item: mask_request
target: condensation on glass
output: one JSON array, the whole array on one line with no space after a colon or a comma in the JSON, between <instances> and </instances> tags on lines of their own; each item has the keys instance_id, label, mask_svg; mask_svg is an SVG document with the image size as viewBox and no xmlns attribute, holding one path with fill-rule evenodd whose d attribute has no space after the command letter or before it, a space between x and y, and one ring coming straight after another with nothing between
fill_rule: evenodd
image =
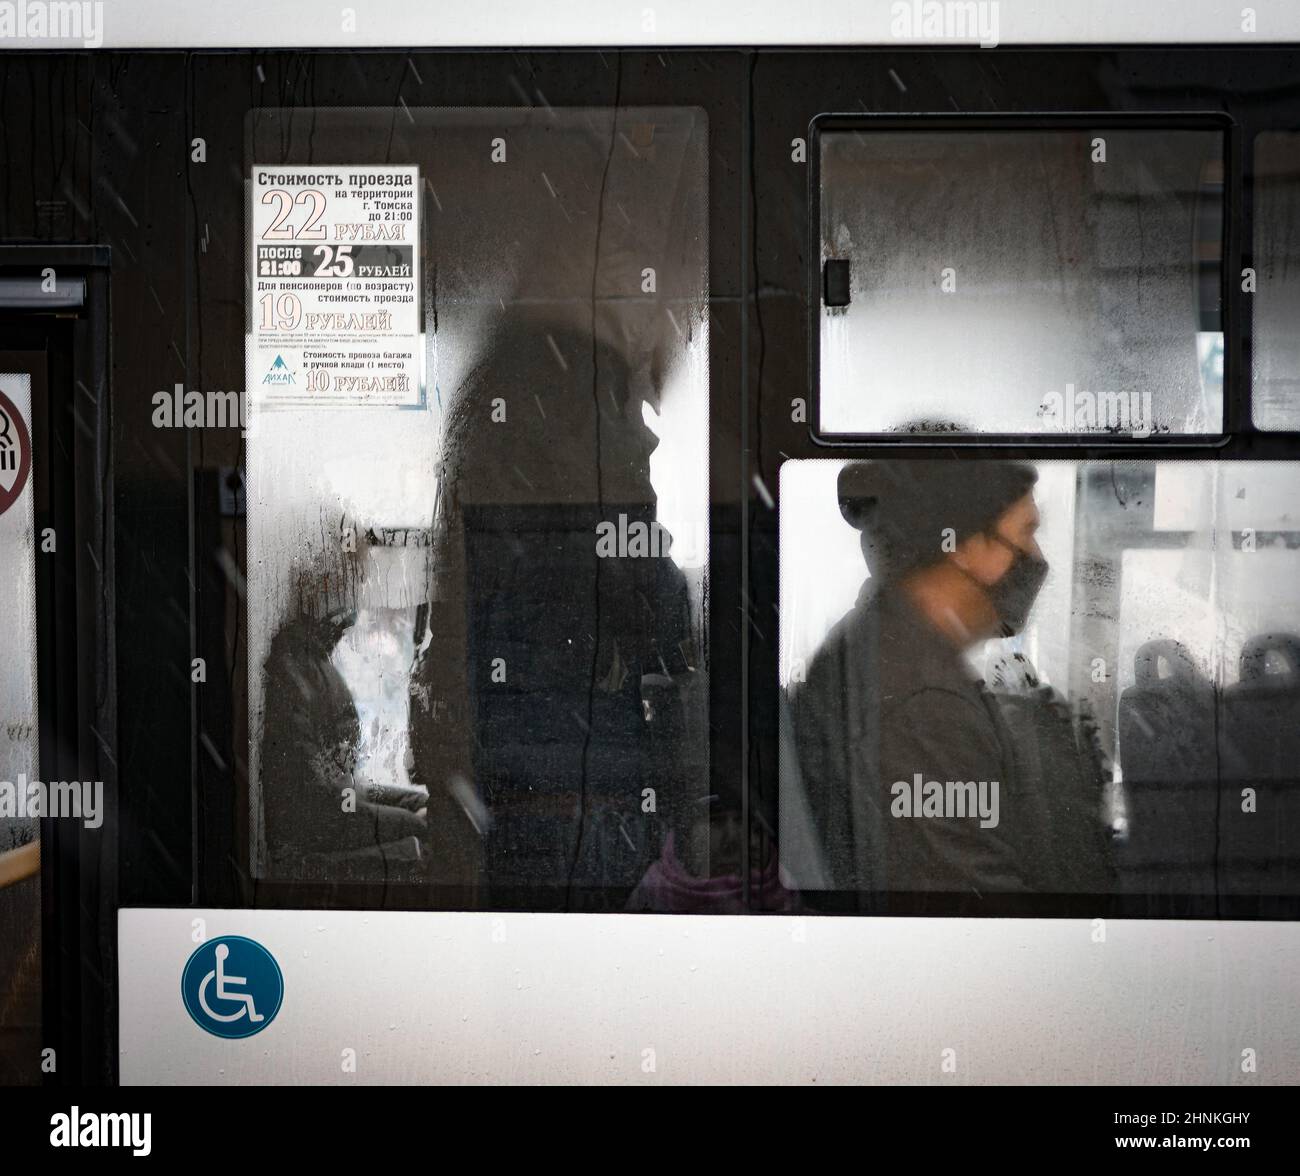
<instances>
[{"instance_id":1,"label":"condensation on glass","mask_svg":"<svg viewBox=\"0 0 1300 1176\"><path fill-rule=\"evenodd\" d=\"M1264 132L1255 139L1253 197L1255 290L1249 301L1252 312L1252 421L1259 429L1287 431L1300 429L1300 282L1300 243L1296 241L1295 226L1300 220L1300 134L1293 132Z\"/></svg>"},{"instance_id":2,"label":"condensation on glass","mask_svg":"<svg viewBox=\"0 0 1300 1176\"><path fill-rule=\"evenodd\" d=\"M781 473L780 670L783 703L779 841L783 867L801 890L1016 892L1287 898L1300 886L1300 462L1053 461L1030 462L1046 575L1019 634L939 647L905 578L891 576L873 555L891 517L887 490L869 524L851 525L846 485L917 485L886 472L848 479L844 460L788 461ZM992 463L978 458L919 483L947 482L927 523L926 493L900 509L925 551L916 567L954 559L943 533L961 507L954 496L993 477ZM1002 776L999 796L970 791L972 803L996 800L992 823L950 811L952 774L976 784ZM1001 745L980 751L981 704L994 708ZM952 676L958 659L984 689L964 699L935 692L966 689ZM923 868L892 849L903 838L922 849ZM928 811L930 780L945 785Z\"/></svg>"},{"instance_id":3,"label":"condensation on glass","mask_svg":"<svg viewBox=\"0 0 1300 1176\"><path fill-rule=\"evenodd\" d=\"M19 781L38 780L36 709L36 637L34 503L30 467L31 377L25 373L0 373L0 390L8 404L0 404L0 500L8 505L0 514L0 566L5 567L11 586L0 643L0 780L19 788ZM39 831L38 818L0 815L0 854L36 839ZM8 501L16 489L18 497Z\"/></svg>"},{"instance_id":4,"label":"condensation on glass","mask_svg":"<svg viewBox=\"0 0 1300 1176\"><path fill-rule=\"evenodd\" d=\"M847 262L847 290L819 303L819 432L824 435L907 433L1105 434L1130 437L1220 433L1223 419L1223 330L1221 312L1224 136L1216 130L1086 129L859 130L827 128L820 136L820 258L841 279Z\"/></svg>"},{"instance_id":5,"label":"condensation on glass","mask_svg":"<svg viewBox=\"0 0 1300 1176\"><path fill-rule=\"evenodd\" d=\"M4 790L4 810L0 814L0 854L6 866L0 875L0 1081L7 1084L39 1082L41 910L39 880L28 876L32 864L27 858L39 840L39 818L25 814L21 798L31 783L40 779L38 758L34 498L32 470L32 381L29 372L0 373L0 563L7 578L5 616L0 628L0 783Z\"/></svg>"},{"instance_id":6,"label":"condensation on glass","mask_svg":"<svg viewBox=\"0 0 1300 1176\"><path fill-rule=\"evenodd\" d=\"M673 845L684 857L695 817L708 811L706 591L708 395L707 120L698 108L392 110L255 110L248 121L248 165L417 165L421 183L423 402L421 407L275 407L254 413L247 441L251 859L257 876L289 879L418 881L457 887L465 904L524 903L537 887L605 897L573 900L623 907Z\"/></svg>"}]
</instances>

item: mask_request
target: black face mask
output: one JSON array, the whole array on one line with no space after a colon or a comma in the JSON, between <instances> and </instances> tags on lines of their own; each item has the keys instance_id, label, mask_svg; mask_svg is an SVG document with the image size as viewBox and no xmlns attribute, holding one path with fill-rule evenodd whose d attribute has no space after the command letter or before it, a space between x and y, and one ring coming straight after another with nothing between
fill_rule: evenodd
<instances>
[{"instance_id":1,"label":"black face mask","mask_svg":"<svg viewBox=\"0 0 1300 1176\"><path fill-rule=\"evenodd\" d=\"M1032 555L994 531L989 535L1012 551L1014 558L1012 564L998 581L985 589L1003 626L1003 636L1011 636L1021 631L1048 572L1048 561Z\"/></svg>"}]
</instances>

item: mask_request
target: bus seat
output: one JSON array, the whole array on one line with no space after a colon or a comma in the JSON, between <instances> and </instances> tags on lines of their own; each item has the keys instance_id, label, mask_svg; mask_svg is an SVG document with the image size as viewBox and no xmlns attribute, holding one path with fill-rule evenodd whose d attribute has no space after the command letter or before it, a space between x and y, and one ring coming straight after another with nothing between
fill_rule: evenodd
<instances>
[{"instance_id":1,"label":"bus seat","mask_svg":"<svg viewBox=\"0 0 1300 1176\"><path fill-rule=\"evenodd\" d=\"M1265 633L1249 639L1241 654L1238 682L1224 691L1223 777L1225 789L1223 849L1233 892L1276 895L1295 885L1300 873L1300 636L1288 633Z\"/></svg>"},{"instance_id":2,"label":"bus seat","mask_svg":"<svg viewBox=\"0 0 1300 1176\"><path fill-rule=\"evenodd\" d=\"M1135 684L1122 692L1119 705L1119 753L1128 812L1129 840L1119 855L1126 888L1149 892L1184 889L1193 893L1210 893L1216 889L1215 858L1217 847L1218 774L1215 731L1215 693L1212 683L1201 674L1185 645L1175 639L1159 639L1145 642L1135 653Z\"/></svg>"}]
</instances>

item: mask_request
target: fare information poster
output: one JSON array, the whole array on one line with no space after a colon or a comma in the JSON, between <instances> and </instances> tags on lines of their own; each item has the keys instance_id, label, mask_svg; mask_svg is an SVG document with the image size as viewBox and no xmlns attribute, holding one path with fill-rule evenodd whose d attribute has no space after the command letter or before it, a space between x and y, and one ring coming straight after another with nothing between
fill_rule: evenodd
<instances>
[{"instance_id":1,"label":"fare information poster","mask_svg":"<svg viewBox=\"0 0 1300 1176\"><path fill-rule=\"evenodd\" d=\"M262 406L384 406L417 407L423 404L423 359L420 322L419 173L416 167L391 167L314 165L307 167L257 167L252 172L251 286L253 293L248 393Z\"/></svg>"}]
</instances>

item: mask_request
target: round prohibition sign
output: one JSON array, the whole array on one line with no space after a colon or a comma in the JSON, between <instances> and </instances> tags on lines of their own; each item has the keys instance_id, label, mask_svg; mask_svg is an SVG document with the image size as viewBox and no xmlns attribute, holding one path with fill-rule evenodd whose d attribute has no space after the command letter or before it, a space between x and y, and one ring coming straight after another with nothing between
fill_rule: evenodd
<instances>
[{"instance_id":1,"label":"round prohibition sign","mask_svg":"<svg viewBox=\"0 0 1300 1176\"><path fill-rule=\"evenodd\" d=\"M26 485L31 465L31 443L26 423L16 404L0 389L0 515L4 514L17 501Z\"/></svg>"}]
</instances>

